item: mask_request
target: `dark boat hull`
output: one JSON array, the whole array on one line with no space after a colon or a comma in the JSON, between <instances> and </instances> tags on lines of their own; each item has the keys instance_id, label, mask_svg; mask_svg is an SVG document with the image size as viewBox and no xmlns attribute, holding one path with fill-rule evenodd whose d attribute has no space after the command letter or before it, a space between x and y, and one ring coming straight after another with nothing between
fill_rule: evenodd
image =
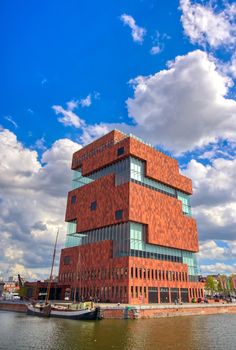
<instances>
[{"instance_id":1,"label":"dark boat hull","mask_svg":"<svg viewBox=\"0 0 236 350\"><path fill-rule=\"evenodd\" d=\"M33 316L44 317L61 318L75 320L96 320L101 319L100 307L97 307L96 308L89 310L66 311L54 310L52 308L49 314L44 313L42 308L41 310L30 305L28 305L27 310L27 314Z\"/></svg>"}]
</instances>

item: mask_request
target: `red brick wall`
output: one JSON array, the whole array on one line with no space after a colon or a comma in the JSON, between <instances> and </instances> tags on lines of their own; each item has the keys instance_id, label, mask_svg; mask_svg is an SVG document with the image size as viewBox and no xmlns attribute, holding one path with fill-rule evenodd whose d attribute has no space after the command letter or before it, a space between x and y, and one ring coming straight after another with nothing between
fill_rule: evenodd
<instances>
[{"instance_id":1,"label":"red brick wall","mask_svg":"<svg viewBox=\"0 0 236 350\"><path fill-rule=\"evenodd\" d=\"M103 241L84 246L76 247L66 248L61 251L59 274L59 285L70 284L72 289L81 287L101 289L102 287L111 288L114 286L126 286L128 291L128 257L114 258L113 260L112 241ZM86 271L90 271L90 277L76 280L75 277L76 272L79 274ZM127 275L123 274L123 276L112 274L113 268L119 269L123 268L123 272L126 267L127 269ZM71 256L72 259L69 265L64 264L64 256ZM91 271L96 269L96 279L91 278ZM126 298L122 297L122 302L128 302L128 294ZM114 302L119 300L112 299L110 295L109 299ZM102 271L106 270L106 274L103 275ZM100 270L100 273L98 277L98 270Z\"/></svg>"},{"instance_id":2,"label":"red brick wall","mask_svg":"<svg viewBox=\"0 0 236 350\"><path fill-rule=\"evenodd\" d=\"M146 176L183 191L190 194L192 193L192 181L188 178L184 176L179 173L178 162L174 159L140 142L133 138L129 138L130 146L130 155L132 155L146 161Z\"/></svg>"},{"instance_id":3,"label":"red brick wall","mask_svg":"<svg viewBox=\"0 0 236 350\"><path fill-rule=\"evenodd\" d=\"M121 146L116 146L115 144L125 138L125 134L118 131L114 130L88 145L78 151L74 153L72 163L72 169L76 169L78 166L80 158L87 154L87 156L90 152L95 151L94 154L90 154L89 157L81 162L83 163L82 170L84 175L93 171L115 160L117 156L116 153L116 149ZM100 148L109 142L113 146L102 149Z\"/></svg>"},{"instance_id":4,"label":"red brick wall","mask_svg":"<svg viewBox=\"0 0 236 350\"><path fill-rule=\"evenodd\" d=\"M132 257L125 257L113 258L112 245L112 241L103 241L83 246L63 249L61 253L59 276L59 285L70 285L71 289L85 287L89 289L100 289L106 287L109 292L108 299L113 302L122 302L134 304L148 303L148 287L181 288L189 288L194 289L194 298L199 296L199 290L203 290L203 283L188 282L187 277L187 265L179 263ZM122 292L124 295L124 287L127 287L127 296L122 295L122 297L118 296L111 297L111 291L112 287L123 288ZM90 271L90 277L86 277L82 279L75 279L75 274L80 272ZM64 264L64 256L71 256L71 262L68 266ZM91 278L91 271L96 270L96 278ZM142 299L140 299L140 287L143 288ZM134 289L134 293L133 298L131 295L131 285ZM138 296L135 295L135 287L138 286ZM144 287L146 287L147 295L144 299ZM144 278L143 269L146 269L146 278ZM138 277L136 277L135 272L136 267L138 270ZM158 278L156 279L155 270L158 270ZM131 277L131 268L133 268L133 277ZM142 269L142 278L140 278L140 269ZM106 270L106 275L102 274L102 270ZM176 273L173 280L172 272ZM98 269L101 272L98 278ZM150 270L150 274L148 278L148 270ZM165 272L168 271L168 279ZM102 301L106 301L102 295ZM161 271L161 280L160 278L159 271ZM175 278L178 273L178 280Z\"/></svg>"},{"instance_id":5,"label":"red brick wall","mask_svg":"<svg viewBox=\"0 0 236 350\"><path fill-rule=\"evenodd\" d=\"M130 183L130 197L129 220L143 223L148 225L147 240L148 243L154 244L197 252L198 250L198 242L196 222L194 219L183 214L181 201L161 193L152 190L134 183Z\"/></svg>"},{"instance_id":6,"label":"red brick wall","mask_svg":"<svg viewBox=\"0 0 236 350\"><path fill-rule=\"evenodd\" d=\"M117 131L113 131L96 141L73 154L72 168L74 169L78 166L77 160L81 158L85 154L90 152L94 149L96 149L106 142L110 141L115 143L114 146L105 149L91 156L87 159L83 160L82 165L82 169L83 175L85 175L126 156L131 155L147 162L146 169L146 175L149 177L176 188L190 194L192 193L192 183L190 179L184 176L179 173L178 164L177 160L167 156L161 152L157 151L151 147L144 144L131 137L127 137L123 134ZM125 154L119 157L117 155L117 149L123 146L125 149Z\"/></svg>"},{"instance_id":7,"label":"red brick wall","mask_svg":"<svg viewBox=\"0 0 236 350\"><path fill-rule=\"evenodd\" d=\"M77 232L80 232L117 223L121 221L128 221L129 217L129 185L128 183L115 187L115 180L114 175L107 175L87 185L69 192L66 214L66 221L70 221L77 218ZM115 220L115 211L123 208L123 220ZM90 211L90 206L93 201L97 201L97 207L95 211ZM71 197L74 195L78 196L75 204L71 204Z\"/></svg>"}]
</instances>

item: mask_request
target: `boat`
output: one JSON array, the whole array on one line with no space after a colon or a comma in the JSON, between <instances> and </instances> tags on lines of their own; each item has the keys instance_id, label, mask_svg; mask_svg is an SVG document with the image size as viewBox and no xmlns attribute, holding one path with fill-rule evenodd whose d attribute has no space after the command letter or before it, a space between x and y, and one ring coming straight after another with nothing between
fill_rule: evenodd
<instances>
[{"instance_id":1,"label":"boat","mask_svg":"<svg viewBox=\"0 0 236 350\"><path fill-rule=\"evenodd\" d=\"M53 276L53 270L56 252L57 241L58 239L59 229L57 232L56 239L54 247L52 263L49 281L47 289L46 297L44 303L41 303L33 301L27 305L27 315L42 317L51 317L71 319L78 320L96 320L102 318L100 307L96 307L93 302L86 302L76 303L74 299L74 303L56 303L52 304L49 300L50 290L52 282Z\"/></svg>"},{"instance_id":2,"label":"boat","mask_svg":"<svg viewBox=\"0 0 236 350\"><path fill-rule=\"evenodd\" d=\"M93 302L86 302L82 303L58 303L54 304L48 303L49 304L41 303L35 303L37 304L32 303L27 305L27 314L29 315L41 317L45 317L62 318L76 320L97 320L101 319L101 312L100 307L96 307Z\"/></svg>"}]
</instances>

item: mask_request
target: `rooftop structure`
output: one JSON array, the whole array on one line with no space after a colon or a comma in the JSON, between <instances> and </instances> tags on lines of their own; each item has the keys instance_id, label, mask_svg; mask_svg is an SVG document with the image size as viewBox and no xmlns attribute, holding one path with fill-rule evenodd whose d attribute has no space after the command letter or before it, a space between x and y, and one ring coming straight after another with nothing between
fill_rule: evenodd
<instances>
[{"instance_id":1,"label":"rooftop structure","mask_svg":"<svg viewBox=\"0 0 236 350\"><path fill-rule=\"evenodd\" d=\"M66 246L61 253L59 276L59 284L70 286L75 299L90 298L97 298L103 301L134 303L173 302L178 299L187 302L192 298L203 296L203 284L198 282L198 271L195 254L198 250L198 242L196 222L191 213L190 199L192 192L192 184L190 179L180 174L177 160L156 149L133 136L114 130L74 153L72 161L73 178L72 189L68 195L66 214L68 229Z\"/></svg>"}]
</instances>

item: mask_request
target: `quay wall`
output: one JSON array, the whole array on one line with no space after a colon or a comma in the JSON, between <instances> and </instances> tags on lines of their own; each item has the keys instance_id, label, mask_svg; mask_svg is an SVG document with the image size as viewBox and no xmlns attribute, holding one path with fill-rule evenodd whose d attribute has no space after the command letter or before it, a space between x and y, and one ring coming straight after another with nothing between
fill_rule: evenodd
<instances>
[{"instance_id":1,"label":"quay wall","mask_svg":"<svg viewBox=\"0 0 236 350\"><path fill-rule=\"evenodd\" d=\"M195 304L173 305L162 305L154 306L145 305L141 306L129 305L122 305L118 306L107 304L100 304L102 314L104 319L141 319L150 318L173 317L199 315L227 314L236 314L236 303L231 304ZM25 313L27 308L25 303L9 302L0 302L0 311L9 311Z\"/></svg>"},{"instance_id":2,"label":"quay wall","mask_svg":"<svg viewBox=\"0 0 236 350\"><path fill-rule=\"evenodd\" d=\"M226 305L222 304L212 305L195 305L188 304L184 305L152 306L153 307L145 306L121 306L117 307L101 306L102 315L104 319L137 319L154 318L169 317L197 315L225 314L232 314L236 313L236 304L232 304Z\"/></svg>"},{"instance_id":3,"label":"quay wall","mask_svg":"<svg viewBox=\"0 0 236 350\"><path fill-rule=\"evenodd\" d=\"M9 302L0 302L0 311L12 311L17 312L26 313L27 309L27 307L25 303Z\"/></svg>"}]
</instances>

